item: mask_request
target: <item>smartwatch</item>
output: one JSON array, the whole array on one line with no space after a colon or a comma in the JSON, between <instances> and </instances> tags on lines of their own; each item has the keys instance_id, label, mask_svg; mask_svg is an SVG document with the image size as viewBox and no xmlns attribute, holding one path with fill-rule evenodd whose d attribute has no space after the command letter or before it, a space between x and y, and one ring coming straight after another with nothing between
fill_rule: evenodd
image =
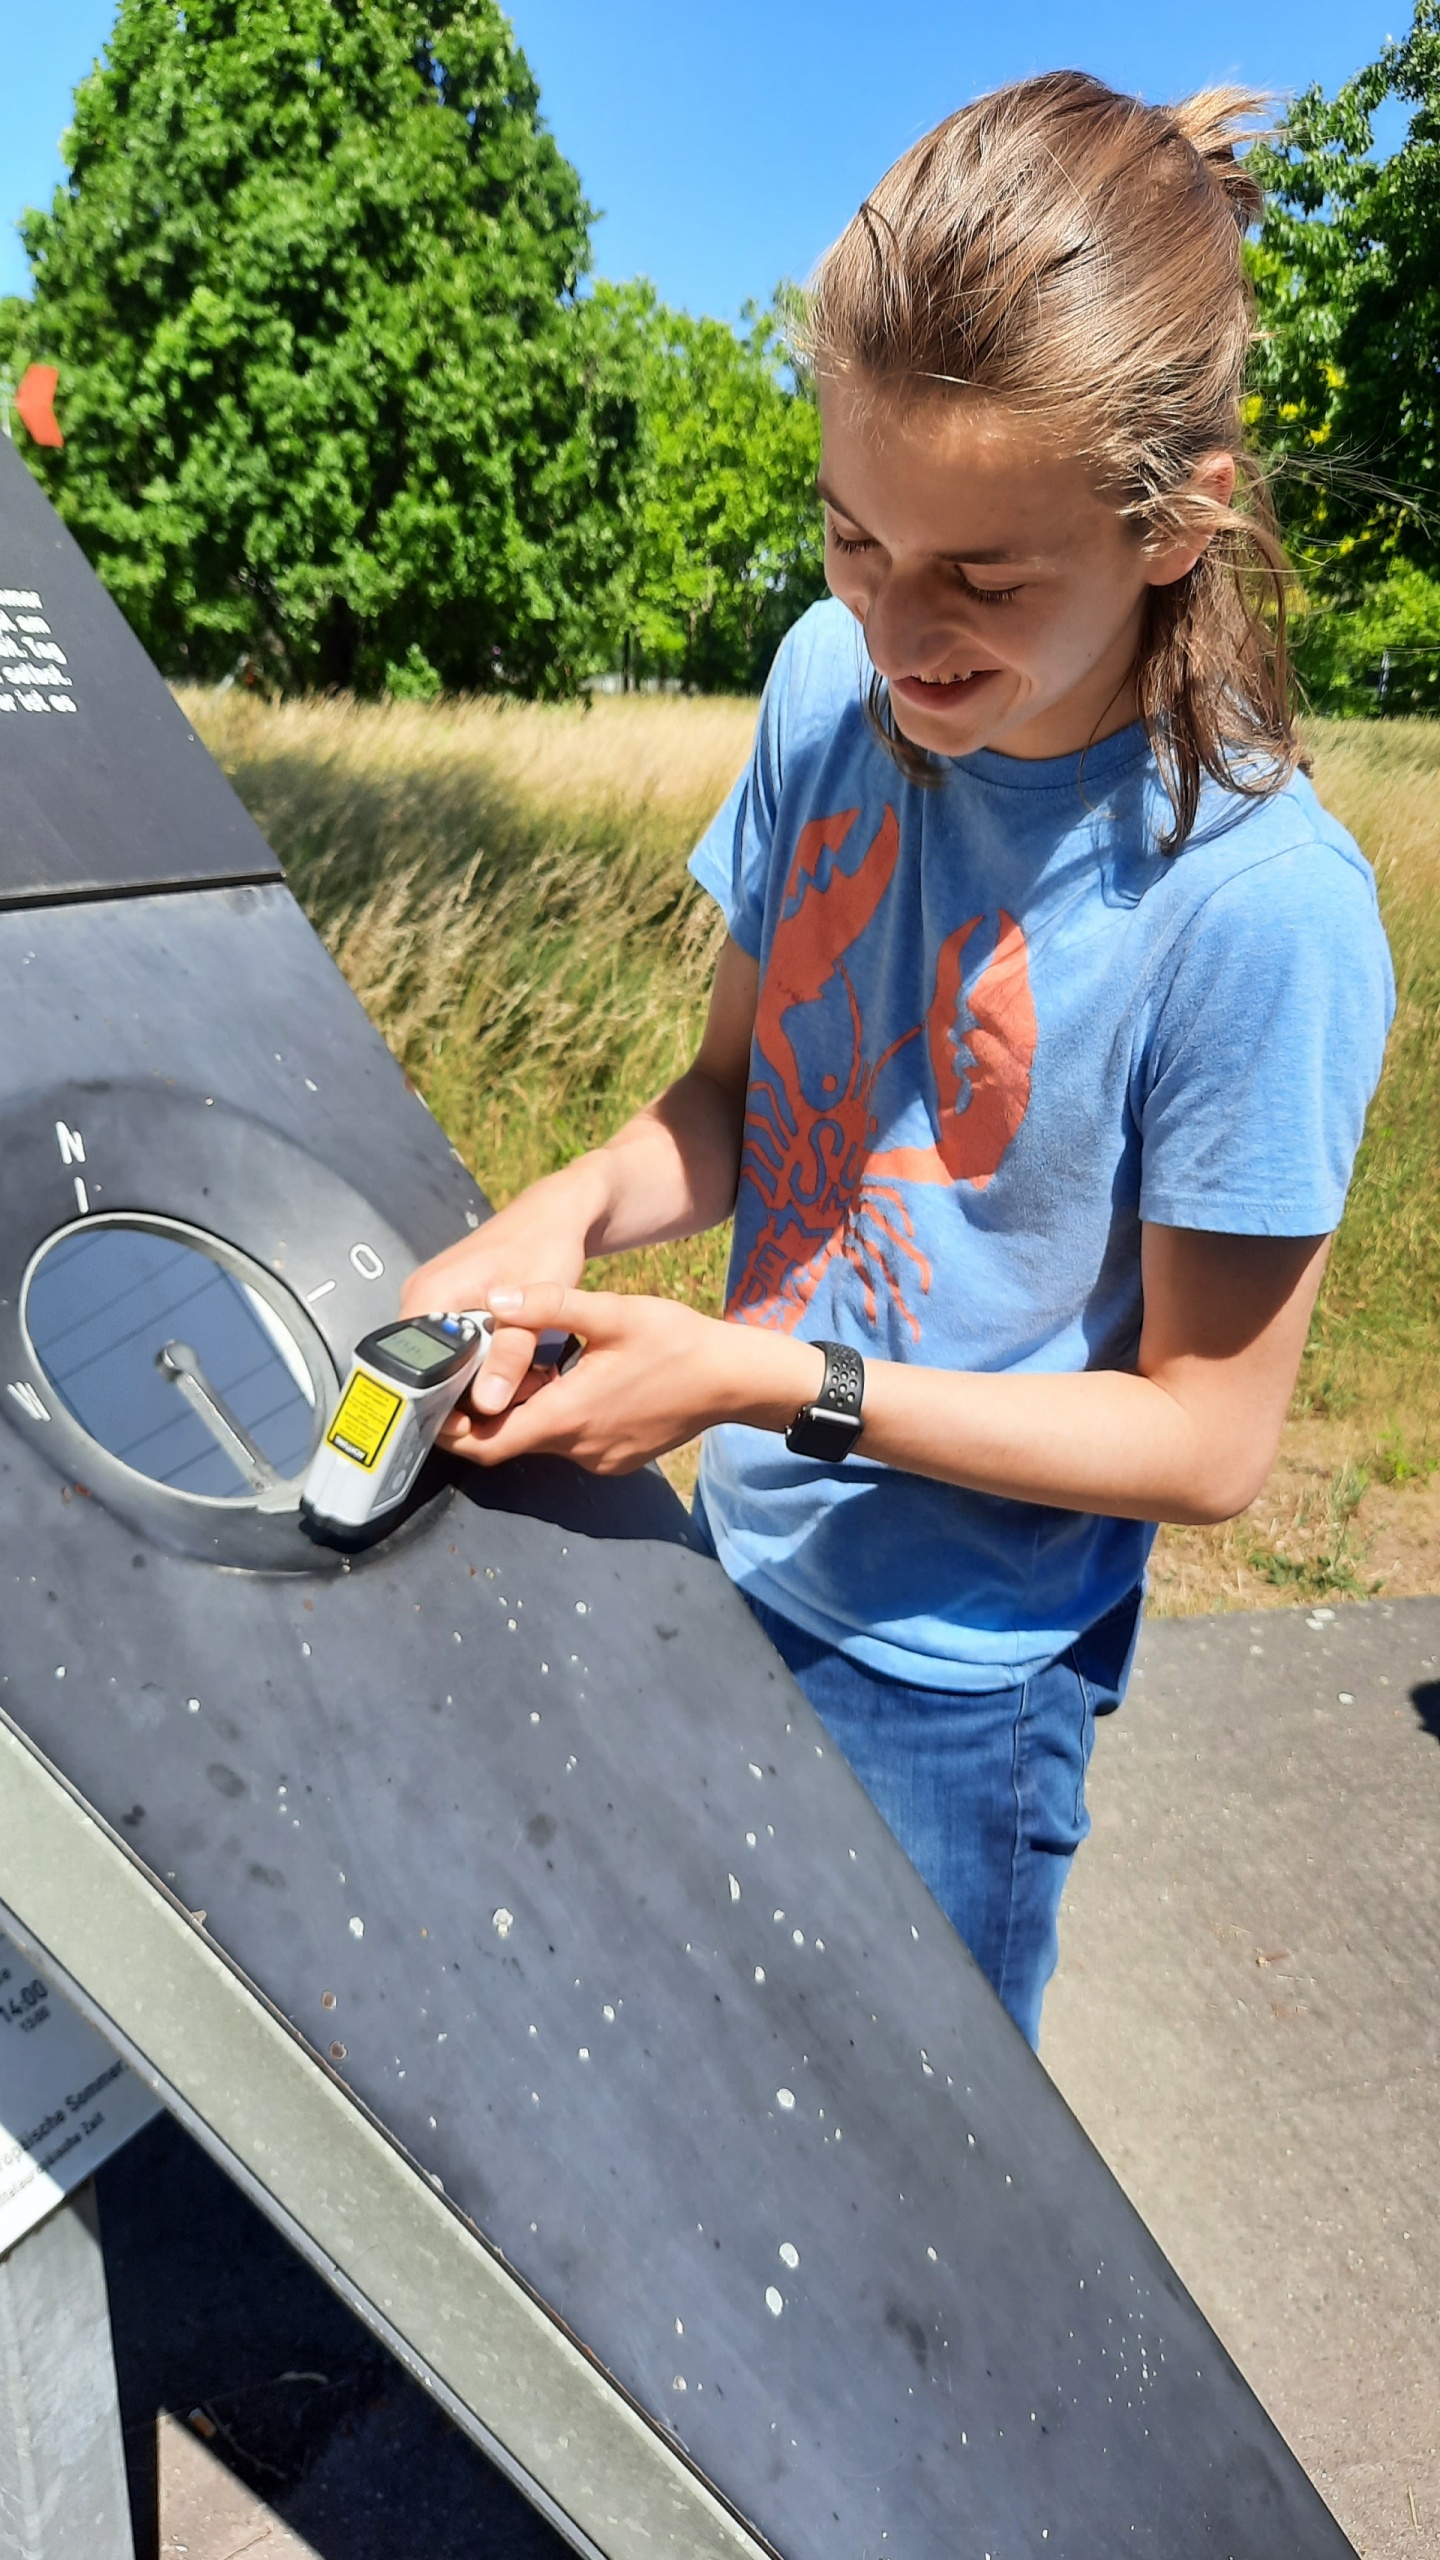
<instances>
[{"instance_id":1,"label":"smartwatch","mask_svg":"<svg viewBox=\"0 0 1440 2560\"><path fill-rule=\"evenodd\" d=\"M815 1345L825 1354L825 1368L819 1398L801 1408L785 1435L785 1443L790 1452L837 1465L848 1456L861 1432L865 1366L859 1354L847 1346L827 1340Z\"/></svg>"}]
</instances>

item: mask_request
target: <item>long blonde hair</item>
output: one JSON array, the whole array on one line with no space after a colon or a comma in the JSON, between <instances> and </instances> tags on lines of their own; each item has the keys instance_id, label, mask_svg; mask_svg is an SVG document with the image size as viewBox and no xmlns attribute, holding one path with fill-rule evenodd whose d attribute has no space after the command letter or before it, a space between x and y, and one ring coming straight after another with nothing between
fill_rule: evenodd
<instances>
[{"instance_id":1,"label":"long blonde hair","mask_svg":"<svg viewBox=\"0 0 1440 2560\"><path fill-rule=\"evenodd\" d=\"M1173 585L1150 588L1136 679L1141 713L1175 814L1166 849L1181 845L1194 827L1203 775L1253 798L1280 789L1299 761L1285 647L1287 569L1262 464L1244 448L1241 405L1254 320L1240 247L1264 200L1235 147L1265 101L1238 88L1209 89L1170 107L1150 107L1079 72L1056 72L1001 88L954 113L898 159L819 264L803 308L801 349L820 378L851 376L906 398L977 395L1012 404L1079 456L1142 539L1157 546L1200 530L1210 537L1193 569ZM1236 501L1223 506L1190 486L1197 464L1218 451L1235 457ZM920 779L937 769L896 731L883 684L870 706L892 754Z\"/></svg>"}]
</instances>

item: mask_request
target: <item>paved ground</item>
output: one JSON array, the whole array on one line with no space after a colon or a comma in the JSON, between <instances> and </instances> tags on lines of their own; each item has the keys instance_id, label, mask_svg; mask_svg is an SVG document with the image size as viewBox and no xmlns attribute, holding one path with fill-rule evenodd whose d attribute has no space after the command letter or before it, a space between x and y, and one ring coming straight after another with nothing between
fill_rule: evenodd
<instances>
[{"instance_id":1,"label":"paved ground","mask_svg":"<svg viewBox=\"0 0 1440 2560\"><path fill-rule=\"evenodd\" d=\"M106 2166L97 2178L138 2560L288 2560L568 2560L567 2549L172 2121L161 2117Z\"/></svg>"},{"instance_id":2,"label":"paved ground","mask_svg":"<svg viewBox=\"0 0 1440 2560\"><path fill-rule=\"evenodd\" d=\"M1368 2560L1440 2560L1440 1600L1345 1608L1341 1613L1161 1622L1147 1631L1128 1706L1100 1729L1091 1792L1096 1827L1066 1903L1062 1967L1046 2013L1045 2061ZM102 2173L100 2188L141 2560L462 2560L557 2560L562 2547L174 2126L158 2122Z\"/></svg>"},{"instance_id":3,"label":"paved ground","mask_svg":"<svg viewBox=\"0 0 1440 2560\"><path fill-rule=\"evenodd\" d=\"M1330 1618L1299 1612L1156 1623L1147 1629L1127 1708L1100 1728L1090 1790L1095 1835L1078 1862L1064 1917L1062 1969L1049 1997L1042 2050L1049 2069L1367 2560L1416 2560L1440 2553L1440 1600L1347 1607Z\"/></svg>"}]
</instances>

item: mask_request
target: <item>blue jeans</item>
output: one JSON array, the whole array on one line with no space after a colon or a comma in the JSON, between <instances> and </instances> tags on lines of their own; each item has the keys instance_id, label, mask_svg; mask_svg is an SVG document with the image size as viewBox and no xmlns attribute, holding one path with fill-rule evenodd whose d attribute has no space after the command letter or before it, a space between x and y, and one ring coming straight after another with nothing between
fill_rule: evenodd
<instances>
[{"instance_id":1,"label":"blue jeans","mask_svg":"<svg viewBox=\"0 0 1440 2560\"><path fill-rule=\"evenodd\" d=\"M1084 1788L1096 1717L1120 1705L1138 1632L1142 1594L1138 1589L1082 1635L1064 1655L1016 1687L978 1694L923 1689L871 1671L747 1595L748 1604L922 1878L1029 2043L1037 2046L1043 1993L1058 1960L1058 1911L1074 1853L1090 1828ZM697 1544L714 1555L713 1539L698 1493L691 1519Z\"/></svg>"}]
</instances>

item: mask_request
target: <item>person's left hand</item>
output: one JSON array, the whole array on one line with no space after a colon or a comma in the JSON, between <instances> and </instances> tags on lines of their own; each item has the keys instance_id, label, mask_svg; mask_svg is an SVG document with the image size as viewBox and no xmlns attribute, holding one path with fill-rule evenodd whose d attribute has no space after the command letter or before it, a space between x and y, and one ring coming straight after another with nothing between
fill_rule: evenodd
<instances>
[{"instance_id":1,"label":"person's left hand","mask_svg":"<svg viewBox=\"0 0 1440 2560\"><path fill-rule=\"evenodd\" d=\"M586 1347L568 1374L557 1374L498 1416L477 1414L468 1393L440 1429L439 1445L453 1454L488 1467L537 1450L564 1455L597 1474L633 1472L736 1410L745 1330L702 1316L683 1304L652 1297L584 1291L544 1282L525 1289L494 1288L488 1298L498 1337L508 1327L534 1334L550 1328L578 1335Z\"/></svg>"}]
</instances>

